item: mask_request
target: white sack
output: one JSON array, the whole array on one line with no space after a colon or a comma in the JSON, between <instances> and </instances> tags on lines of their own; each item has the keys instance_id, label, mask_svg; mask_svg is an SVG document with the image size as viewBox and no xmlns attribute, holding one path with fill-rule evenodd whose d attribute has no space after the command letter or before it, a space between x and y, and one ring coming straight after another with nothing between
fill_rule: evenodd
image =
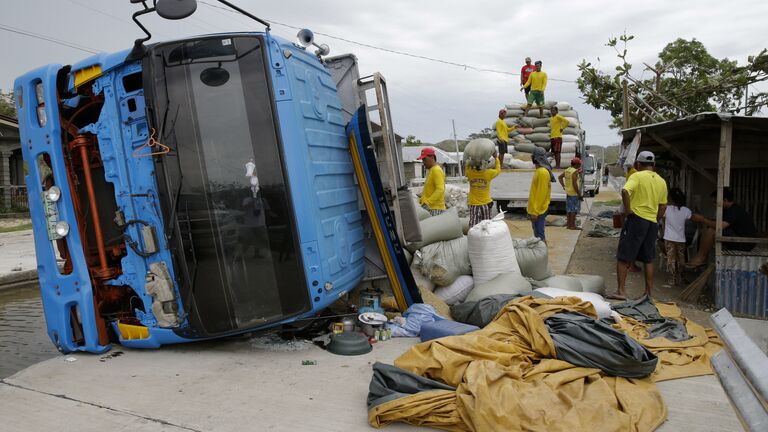
<instances>
[{"instance_id":1,"label":"white sack","mask_svg":"<svg viewBox=\"0 0 768 432\"><path fill-rule=\"evenodd\" d=\"M434 294L443 300L446 304L451 305L464 302L464 301L473 289L474 283L472 276L464 275L460 275L451 285L436 288Z\"/></svg>"},{"instance_id":2,"label":"white sack","mask_svg":"<svg viewBox=\"0 0 768 432\"><path fill-rule=\"evenodd\" d=\"M531 291L531 285L520 273L503 273L498 275L493 279L479 285L475 278L475 286L464 301L478 301L486 297L499 294L521 294Z\"/></svg>"},{"instance_id":3,"label":"white sack","mask_svg":"<svg viewBox=\"0 0 768 432\"><path fill-rule=\"evenodd\" d=\"M535 291L545 294L551 297L577 297L584 301L592 303L597 313L599 319L610 317L612 311L608 302L601 296L599 294L582 292L574 292L551 287L537 288Z\"/></svg>"},{"instance_id":4,"label":"white sack","mask_svg":"<svg viewBox=\"0 0 768 432\"><path fill-rule=\"evenodd\" d=\"M582 284L583 292L596 293L601 295L605 295L606 291L606 287L604 278L598 275L578 274L568 274L567 276L573 277L579 280Z\"/></svg>"},{"instance_id":5,"label":"white sack","mask_svg":"<svg viewBox=\"0 0 768 432\"><path fill-rule=\"evenodd\" d=\"M502 213L492 219L482 221L471 228L468 235L468 245L470 261L476 286L494 278L499 274L511 272L520 273L520 269L517 262L512 239L507 224L503 221L504 217Z\"/></svg>"},{"instance_id":6,"label":"white sack","mask_svg":"<svg viewBox=\"0 0 768 432\"><path fill-rule=\"evenodd\" d=\"M416 253L421 255L421 273L426 276L434 283L439 286L446 286L452 284L460 275L472 275L467 248L467 239L464 235L454 240L438 242L425 246Z\"/></svg>"},{"instance_id":7,"label":"white sack","mask_svg":"<svg viewBox=\"0 0 768 432\"><path fill-rule=\"evenodd\" d=\"M579 279L570 276L556 275L545 279L531 282L534 287L546 287L557 288L574 292L582 292L583 288Z\"/></svg>"}]
</instances>

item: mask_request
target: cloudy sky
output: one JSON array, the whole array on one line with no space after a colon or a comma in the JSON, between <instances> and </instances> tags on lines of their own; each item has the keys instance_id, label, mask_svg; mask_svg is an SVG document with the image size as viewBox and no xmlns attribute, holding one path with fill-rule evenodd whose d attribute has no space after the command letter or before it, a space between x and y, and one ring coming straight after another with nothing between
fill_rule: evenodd
<instances>
[{"instance_id":1,"label":"cloudy sky","mask_svg":"<svg viewBox=\"0 0 768 432\"><path fill-rule=\"evenodd\" d=\"M611 71L617 62L614 51L604 45L608 38L625 32L636 35L629 48L629 60L636 65L635 76L639 78L641 62L653 63L660 49L678 37L701 40L713 56L745 61L748 55L755 54L768 45L765 20L768 15L768 0L712 1L708 0L580 1L512 1L390 0L373 2L356 0L284 1L231 0L256 15L273 23L273 33L293 39L299 26L330 36L316 35L316 41L330 45L332 55L351 52L358 56L362 75L378 71L387 78L395 128L402 136L412 134L425 141L434 142L450 137L453 119L460 138L493 124L498 109L506 103L522 101L518 76L479 71L475 69L518 72L526 56L542 60L551 81L546 92L547 98L570 102L578 108L590 144L607 145L617 142L616 133L609 129L610 115L582 104L574 81L578 75L577 64L584 58L595 63L599 57L601 68ZM129 17L138 8L127 0L3 0L0 18L0 41L4 50L0 71L0 89L10 89L16 76L47 63L70 64L90 55L82 49L111 52L131 47L133 40L142 34ZM157 40L224 31L263 30L258 23L216 7L216 0L204 0L191 18L171 23L156 16L142 18ZM469 66L462 67L381 51L328 36ZM13 32L30 32L81 47L75 49Z\"/></svg>"}]
</instances>

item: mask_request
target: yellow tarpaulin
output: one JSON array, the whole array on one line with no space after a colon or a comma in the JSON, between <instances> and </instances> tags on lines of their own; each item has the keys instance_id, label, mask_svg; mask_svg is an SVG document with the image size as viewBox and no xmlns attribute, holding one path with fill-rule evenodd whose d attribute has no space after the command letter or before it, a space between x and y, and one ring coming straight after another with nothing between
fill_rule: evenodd
<instances>
[{"instance_id":1,"label":"yellow tarpaulin","mask_svg":"<svg viewBox=\"0 0 768 432\"><path fill-rule=\"evenodd\" d=\"M652 431L666 419L667 410L653 381L710 373L708 359L718 345L702 327L687 321L692 340L675 343L661 337L645 341L639 337L646 337L644 325L628 319L620 327L657 354L660 360L656 373L651 377L636 379L609 376L597 369L577 367L555 358L555 347L543 320L559 312L577 312L596 317L593 305L576 298L537 299L525 297L507 304L484 329L465 335L442 338L415 345L395 361L395 366L418 375L448 384L457 390L431 390L395 399L373 407L369 411L369 421L372 426L379 427L397 421L455 431ZM671 305L658 304L660 312L666 316L681 317L677 308Z\"/></svg>"}]
</instances>

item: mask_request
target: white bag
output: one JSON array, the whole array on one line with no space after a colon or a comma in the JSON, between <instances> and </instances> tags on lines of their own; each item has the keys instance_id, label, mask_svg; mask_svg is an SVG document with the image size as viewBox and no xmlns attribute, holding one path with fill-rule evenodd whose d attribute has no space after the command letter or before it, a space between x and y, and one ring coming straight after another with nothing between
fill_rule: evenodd
<instances>
[{"instance_id":1,"label":"white bag","mask_svg":"<svg viewBox=\"0 0 768 432\"><path fill-rule=\"evenodd\" d=\"M604 278L598 275L580 274L568 274L567 276L573 277L577 279L581 282L583 288L583 292L596 293L601 295L605 295L606 291L606 287Z\"/></svg>"},{"instance_id":2,"label":"white bag","mask_svg":"<svg viewBox=\"0 0 768 432\"><path fill-rule=\"evenodd\" d=\"M489 296L501 294L519 294L526 293L531 291L531 285L520 273L503 273L498 275L493 279L482 284L475 284L475 286L464 301L478 301Z\"/></svg>"},{"instance_id":3,"label":"white bag","mask_svg":"<svg viewBox=\"0 0 768 432\"><path fill-rule=\"evenodd\" d=\"M446 304L451 305L464 302L464 301L473 289L474 283L472 276L464 275L460 275L451 285L436 288L434 294L443 300Z\"/></svg>"},{"instance_id":4,"label":"white bag","mask_svg":"<svg viewBox=\"0 0 768 432\"><path fill-rule=\"evenodd\" d=\"M496 150L496 146L494 142L487 138L479 138L470 141L465 148L464 153L464 158L468 163L477 164L483 163L491 158L491 157Z\"/></svg>"},{"instance_id":5,"label":"white bag","mask_svg":"<svg viewBox=\"0 0 768 432\"><path fill-rule=\"evenodd\" d=\"M532 238L521 240L513 240L517 261L522 275L535 280L542 280L554 276L548 264L548 252L547 245L537 237Z\"/></svg>"},{"instance_id":6,"label":"white bag","mask_svg":"<svg viewBox=\"0 0 768 432\"><path fill-rule=\"evenodd\" d=\"M531 282L534 287L548 287L561 289L574 292L583 292L583 287L579 279L570 276L556 275L545 279Z\"/></svg>"},{"instance_id":7,"label":"white bag","mask_svg":"<svg viewBox=\"0 0 768 432\"><path fill-rule=\"evenodd\" d=\"M537 288L535 291L545 294L551 297L577 297L584 301L591 302L596 311L599 320L600 319L610 317L612 311L609 303L601 296L599 294L582 292L575 292L551 287Z\"/></svg>"},{"instance_id":8,"label":"white bag","mask_svg":"<svg viewBox=\"0 0 768 432\"><path fill-rule=\"evenodd\" d=\"M566 102L558 102L554 105L558 108L558 111L561 111L572 110L572 106L570 103Z\"/></svg>"},{"instance_id":9,"label":"white bag","mask_svg":"<svg viewBox=\"0 0 768 432\"><path fill-rule=\"evenodd\" d=\"M482 221L471 228L468 235L468 245L469 255L474 277L474 283L478 285L491 280L500 274L512 272L520 273L511 236L507 224L503 221L505 213L501 213L491 220Z\"/></svg>"}]
</instances>

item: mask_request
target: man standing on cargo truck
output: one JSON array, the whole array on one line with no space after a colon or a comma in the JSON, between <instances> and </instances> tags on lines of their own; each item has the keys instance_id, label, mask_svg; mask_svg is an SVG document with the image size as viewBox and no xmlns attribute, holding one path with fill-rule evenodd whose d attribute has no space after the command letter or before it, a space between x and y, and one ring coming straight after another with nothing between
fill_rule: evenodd
<instances>
[{"instance_id":1,"label":"man standing on cargo truck","mask_svg":"<svg viewBox=\"0 0 768 432\"><path fill-rule=\"evenodd\" d=\"M550 108L551 115L550 122L550 134L551 150L555 159L555 168L561 168L562 135L564 130L569 124L568 120L560 114L558 109L555 105Z\"/></svg>"},{"instance_id":2,"label":"man standing on cargo truck","mask_svg":"<svg viewBox=\"0 0 768 432\"><path fill-rule=\"evenodd\" d=\"M580 210L582 197L581 190L579 186L579 171L581 167L581 159L574 157L571 161L571 166L562 173L558 178L560 184L562 185L566 192L567 229L572 230L577 230L576 221L576 217Z\"/></svg>"},{"instance_id":3,"label":"man standing on cargo truck","mask_svg":"<svg viewBox=\"0 0 768 432\"><path fill-rule=\"evenodd\" d=\"M527 97L527 106L523 108L524 116L527 116L528 111L532 106L535 101L540 111L540 117L543 118L544 97L544 93L547 83L547 74L541 70L542 66L542 61L536 61L535 64L536 70L530 74L524 84L524 88L529 88L530 92Z\"/></svg>"},{"instance_id":4,"label":"man standing on cargo truck","mask_svg":"<svg viewBox=\"0 0 768 432\"><path fill-rule=\"evenodd\" d=\"M505 153L508 153L508 145L509 133L517 129L516 124L510 127L506 124L505 119L507 112L505 109L501 109L499 112L495 127L497 138L496 142L498 150L498 155L503 163Z\"/></svg>"},{"instance_id":5,"label":"man standing on cargo truck","mask_svg":"<svg viewBox=\"0 0 768 432\"><path fill-rule=\"evenodd\" d=\"M638 154L636 161L637 172L628 179L622 190L622 198L626 219L620 237L617 255L617 272L618 290L617 294L608 296L609 298L626 300L625 282L631 264L638 260L644 263L645 293L650 297L653 285L654 262L659 219L664 216L667 200L667 185L663 178L654 172L655 158L653 152L643 151Z\"/></svg>"},{"instance_id":6,"label":"man standing on cargo truck","mask_svg":"<svg viewBox=\"0 0 768 432\"><path fill-rule=\"evenodd\" d=\"M494 154L495 162L495 168L491 169L483 169L479 170L474 168L468 163L465 168L465 174L469 182L468 206L469 210L469 229L475 225L483 220L487 220L491 219L491 211L493 206L493 202L490 195L490 184L492 179L499 175L501 168L501 162L498 154Z\"/></svg>"},{"instance_id":7,"label":"man standing on cargo truck","mask_svg":"<svg viewBox=\"0 0 768 432\"><path fill-rule=\"evenodd\" d=\"M520 72L521 79L520 83L521 87L521 91L524 91L525 96L527 101L527 99L530 91L530 87L524 87L530 74L536 70L535 66L532 65L532 61L530 57L525 57L525 65L521 69L521 74Z\"/></svg>"},{"instance_id":8,"label":"man standing on cargo truck","mask_svg":"<svg viewBox=\"0 0 768 432\"><path fill-rule=\"evenodd\" d=\"M446 210L444 197L445 187L445 176L444 172L436 160L435 150L430 147L425 147L418 158L423 164L427 171L422 194L419 202L425 210L427 210L433 217L442 213Z\"/></svg>"},{"instance_id":9,"label":"man standing on cargo truck","mask_svg":"<svg viewBox=\"0 0 768 432\"><path fill-rule=\"evenodd\" d=\"M545 234L545 224L550 202L551 187L550 183L555 181L544 148L536 147L532 155L532 160L536 168L531 185L527 207L527 212L531 221L534 235L543 241L546 241Z\"/></svg>"}]
</instances>

